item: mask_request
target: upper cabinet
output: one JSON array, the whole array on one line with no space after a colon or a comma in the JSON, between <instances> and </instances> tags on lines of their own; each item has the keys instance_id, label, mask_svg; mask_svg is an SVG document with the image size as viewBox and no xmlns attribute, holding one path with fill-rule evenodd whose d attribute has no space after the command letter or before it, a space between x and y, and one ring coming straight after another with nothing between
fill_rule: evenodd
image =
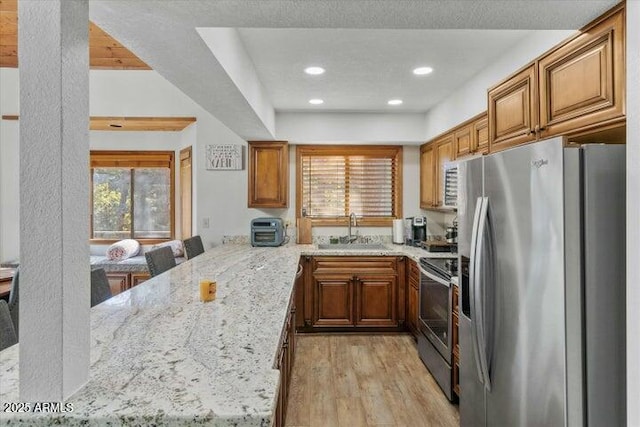
<instances>
[{"instance_id":1,"label":"upper cabinet","mask_svg":"<svg viewBox=\"0 0 640 427\"><path fill-rule=\"evenodd\" d=\"M507 148L511 146L535 140L534 128L537 124L536 69L535 64L530 64L526 68L489 90L488 97L488 106L489 128L490 151Z\"/></svg>"},{"instance_id":2,"label":"upper cabinet","mask_svg":"<svg viewBox=\"0 0 640 427\"><path fill-rule=\"evenodd\" d=\"M473 122L472 135L472 148L471 153L473 154L477 153L486 154L489 152L489 147L488 143L489 139L488 134L488 122L487 113L485 112L478 118Z\"/></svg>"},{"instance_id":3,"label":"upper cabinet","mask_svg":"<svg viewBox=\"0 0 640 427\"><path fill-rule=\"evenodd\" d=\"M435 183L436 195L435 193L436 207L440 207L443 206L444 192L444 186L445 182L444 175L444 164L454 159L453 152L453 139L452 135L446 135L435 142L435 164L436 168L435 172L436 178Z\"/></svg>"},{"instance_id":4,"label":"upper cabinet","mask_svg":"<svg viewBox=\"0 0 640 427\"><path fill-rule=\"evenodd\" d=\"M444 164L454 159L454 133L448 133L434 141L421 146L420 178L420 207L424 209L440 208L443 204L444 188Z\"/></svg>"},{"instance_id":5,"label":"upper cabinet","mask_svg":"<svg viewBox=\"0 0 640 427\"><path fill-rule=\"evenodd\" d=\"M257 142L249 142L248 187L248 208L286 208L288 204L289 164L288 143L283 141L275 141Z\"/></svg>"},{"instance_id":6,"label":"upper cabinet","mask_svg":"<svg viewBox=\"0 0 640 427\"><path fill-rule=\"evenodd\" d=\"M472 143L473 127L472 122L459 128L453 133L454 137L454 144L456 148L456 156L458 157L466 155L471 153L472 149Z\"/></svg>"},{"instance_id":7,"label":"upper cabinet","mask_svg":"<svg viewBox=\"0 0 640 427\"><path fill-rule=\"evenodd\" d=\"M488 153L488 134L487 113L484 112L459 126L451 131L453 135L453 148L456 159L464 156L476 154L484 154Z\"/></svg>"},{"instance_id":8,"label":"upper cabinet","mask_svg":"<svg viewBox=\"0 0 640 427\"><path fill-rule=\"evenodd\" d=\"M571 131L581 131L624 118L625 95L624 24L624 9L619 9L607 18L581 33L579 36L542 57L538 62L538 73L540 93L540 128L542 137L561 134Z\"/></svg>"},{"instance_id":9,"label":"upper cabinet","mask_svg":"<svg viewBox=\"0 0 640 427\"><path fill-rule=\"evenodd\" d=\"M493 152L532 141L557 135L574 135L607 127L622 126L625 121L625 47L624 22L625 18L624 3L616 7L582 30L576 36L551 50L511 77L489 89L488 95L489 151Z\"/></svg>"},{"instance_id":10,"label":"upper cabinet","mask_svg":"<svg viewBox=\"0 0 640 427\"><path fill-rule=\"evenodd\" d=\"M434 144L425 144L421 146L420 161L420 207L423 209L428 209L434 207L435 203L434 194L435 196L435 185L434 187L435 175L434 148Z\"/></svg>"}]
</instances>

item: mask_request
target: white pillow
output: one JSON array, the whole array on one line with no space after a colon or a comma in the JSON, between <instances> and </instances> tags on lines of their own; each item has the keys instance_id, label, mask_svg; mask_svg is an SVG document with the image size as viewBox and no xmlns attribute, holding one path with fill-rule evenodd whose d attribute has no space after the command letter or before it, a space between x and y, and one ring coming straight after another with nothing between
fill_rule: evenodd
<instances>
[{"instance_id":1,"label":"white pillow","mask_svg":"<svg viewBox=\"0 0 640 427\"><path fill-rule=\"evenodd\" d=\"M167 246L169 246L172 250L174 257L183 257L184 255L184 251L183 242L180 240L173 240L171 241L170 241L155 245L151 248L153 249L151 250Z\"/></svg>"},{"instance_id":2,"label":"white pillow","mask_svg":"<svg viewBox=\"0 0 640 427\"><path fill-rule=\"evenodd\" d=\"M133 239L124 239L113 244L107 249L106 254L107 259L114 261L121 261L131 257L137 255L140 250L140 245L138 241Z\"/></svg>"}]
</instances>

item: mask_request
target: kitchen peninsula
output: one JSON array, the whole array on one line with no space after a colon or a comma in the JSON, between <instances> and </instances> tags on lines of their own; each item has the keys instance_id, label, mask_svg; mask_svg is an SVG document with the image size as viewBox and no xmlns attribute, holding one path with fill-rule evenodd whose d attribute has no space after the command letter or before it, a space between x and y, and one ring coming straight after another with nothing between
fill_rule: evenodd
<instances>
[{"instance_id":1,"label":"kitchen peninsula","mask_svg":"<svg viewBox=\"0 0 640 427\"><path fill-rule=\"evenodd\" d=\"M73 404L73 412L51 414L35 413L0 413L1 423L27 425L83 425L88 420L116 424L251 426L269 426L277 403L279 372L274 368L283 327L288 314L299 257L303 255L328 255L407 256L416 260L428 252L418 248L388 245L384 250L361 249L351 250L318 249L315 245L291 245L275 248L254 248L247 245L228 244L210 250L93 308L91 314L91 362L89 382L66 402ZM18 402L18 344L0 353L0 402ZM217 299L210 303L200 303L198 282L201 278L217 280Z\"/></svg>"}]
</instances>

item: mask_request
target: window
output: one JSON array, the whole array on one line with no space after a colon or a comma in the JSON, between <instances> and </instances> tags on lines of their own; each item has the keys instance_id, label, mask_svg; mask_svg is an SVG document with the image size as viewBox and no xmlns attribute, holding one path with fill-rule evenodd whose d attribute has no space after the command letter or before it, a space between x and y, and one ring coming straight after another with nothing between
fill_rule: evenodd
<instances>
[{"instance_id":1,"label":"window","mask_svg":"<svg viewBox=\"0 0 640 427\"><path fill-rule=\"evenodd\" d=\"M356 213L360 225L381 226L391 226L391 219L402 218L402 146L308 146L297 146L297 215L310 217L315 225L344 225L350 213Z\"/></svg>"},{"instance_id":2,"label":"window","mask_svg":"<svg viewBox=\"0 0 640 427\"><path fill-rule=\"evenodd\" d=\"M91 210L91 238L95 241L115 241L127 238L140 240L146 243L172 239L174 234L174 152L167 151L92 151L90 159L92 191Z\"/></svg>"}]
</instances>

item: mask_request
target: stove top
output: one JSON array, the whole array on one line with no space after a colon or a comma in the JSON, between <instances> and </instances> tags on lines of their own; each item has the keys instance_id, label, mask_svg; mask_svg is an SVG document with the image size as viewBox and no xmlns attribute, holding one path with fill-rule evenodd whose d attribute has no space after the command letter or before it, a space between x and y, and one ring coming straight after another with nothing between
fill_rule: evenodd
<instances>
[{"instance_id":1,"label":"stove top","mask_svg":"<svg viewBox=\"0 0 640 427\"><path fill-rule=\"evenodd\" d=\"M453 276L458 276L458 262L457 258L437 258L421 257L420 262L421 266L426 270L444 279L449 280Z\"/></svg>"}]
</instances>

